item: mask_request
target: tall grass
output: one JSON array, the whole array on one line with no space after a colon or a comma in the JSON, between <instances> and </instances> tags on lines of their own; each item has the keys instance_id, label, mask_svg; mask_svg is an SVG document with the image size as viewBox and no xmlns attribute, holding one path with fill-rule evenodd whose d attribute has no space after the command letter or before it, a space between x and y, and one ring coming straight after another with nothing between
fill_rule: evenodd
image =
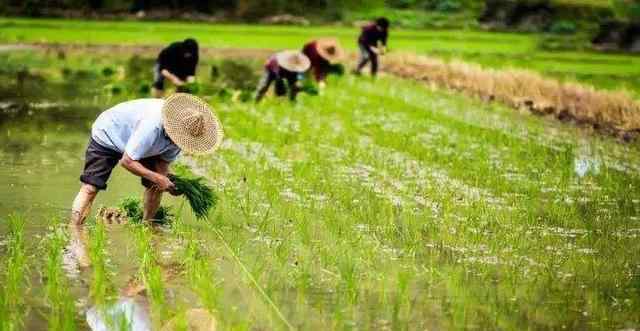
<instances>
[{"instance_id":1,"label":"tall grass","mask_svg":"<svg viewBox=\"0 0 640 331\"><path fill-rule=\"evenodd\" d=\"M23 216L17 215L11 215L5 219L8 225L7 242L7 250L3 254L0 266L0 330L4 331L21 330L24 328L24 318L27 312L27 308L25 305L25 299L29 285L27 274L28 268L25 233L25 220Z\"/></svg>"}]
</instances>

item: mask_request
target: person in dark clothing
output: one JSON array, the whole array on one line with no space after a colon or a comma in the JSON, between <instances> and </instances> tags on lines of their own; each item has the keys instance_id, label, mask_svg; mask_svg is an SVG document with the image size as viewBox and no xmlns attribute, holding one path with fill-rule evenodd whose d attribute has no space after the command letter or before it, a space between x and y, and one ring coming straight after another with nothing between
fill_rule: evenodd
<instances>
[{"instance_id":1,"label":"person in dark clothing","mask_svg":"<svg viewBox=\"0 0 640 331\"><path fill-rule=\"evenodd\" d=\"M305 55L296 51L282 51L270 57L265 64L265 71L257 89L256 102L259 102L264 96L268 90L271 84L275 82L275 91L277 96L283 96L287 94L287 87L289 91L289 100L294 101L300 90L299 81L302 74L310 68L310 59Z\"/></svg>"},{"instance_id":2,"label":"person in dark clothing","mask_svg":"<svg viewBox=\"0 0 640 331\"><path fill-rule=\"evenodd\" d=\"M344 57L344 52L335 38L323 38L322 39L314 40L303 46L302 53L304 54L309 58L312 72L315 80L322 90L325 86L326 77L332 69L332 66L339 62Z\"/></svg>"},{"instance_id":3,"label":"person in dark clothing","mask_svg":"<svg viewBox=\"0 0 640 331\"><path fill-rule=\"evenodd\" d=\"M362 69L366 66L368 62L371 62L371 75L376 76L378 69L378 55L384 54L386 50L389 24L389 20L383 17L381 17L375 21L364 26L358 40L358 44L360 52L360 57L358 65L355 71L356 74L360 74Z\"/></svg>"},{"instance_id":4,"label":"person in dark clothing","mask_svg":"<svg viewBox=\"0 0 640 331\"><path fill-rule=\"evenodd\" d=\"M164 94L164 80L168 79L175 85L179 87L188 82L194 82L196 70L199 58L197 41L193 39L187 39L181 42L176 42L171 44L160 52L156 61L154 68L153 96L160 97Z\"/></svg>"}]
</instances>

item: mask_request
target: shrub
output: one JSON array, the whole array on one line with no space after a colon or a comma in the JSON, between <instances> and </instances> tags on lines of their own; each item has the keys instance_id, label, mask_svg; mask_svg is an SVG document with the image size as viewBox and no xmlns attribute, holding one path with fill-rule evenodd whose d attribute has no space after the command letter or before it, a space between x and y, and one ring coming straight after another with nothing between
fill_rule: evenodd
<instances>
[{"instance_id":1,"label":"shrub","mask_svg":"<svg viewBox=\"0 0 640 331\"><path fill-rule=\"evenodd\" d=\"M115 74L115 70L113 68L109 67L104 67L102 71L103 76L108 77L114 76L112 75Z\"/></svg>"},{"instance_id":2,"label":"shrub","mask_svg":"<svg viewBox=\"0 0 640 331\"><path fill-rule=\"evenodd\" d=\"M577 27L575 23L571 21L563 20L561 21L557 21L552 23L552 24L549 28L549 32L556 34L573 34L577 31Z\"/></svg>"},{"instance_id":3,"label":"shrub","mask_svg":"<svg viewBox=\"0 0 640 331\"><path fill-rule=\"evenodd\" d=\"M435 8L437 11L449 13L453 12L457 12L461 10L462 9L462 5L459 1L453 0L443 0L438 3Z\"/></svg>"}]
</instances>

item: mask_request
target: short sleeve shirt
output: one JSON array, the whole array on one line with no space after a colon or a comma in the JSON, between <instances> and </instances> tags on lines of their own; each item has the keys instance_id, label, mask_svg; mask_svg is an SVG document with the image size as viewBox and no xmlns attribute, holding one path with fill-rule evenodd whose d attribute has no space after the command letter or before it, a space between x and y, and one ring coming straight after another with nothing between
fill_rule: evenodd
<instances>
[{"instance_id":1,"label":"short sleeve shirt","mask_svg":"<svg viewBox=\"0 0 640 331\"><path fill-rule=\"evenodd\" d=\"M165 101L161 99L139 99L118 104L99 115L92 128L92 138L103 147L122 153L126 153L130 158L137 161L145 158L158 156L168 162L174 161L180 153L180 148L172 142L164 130L161 110Z\"/></svg>"}]
</instances>

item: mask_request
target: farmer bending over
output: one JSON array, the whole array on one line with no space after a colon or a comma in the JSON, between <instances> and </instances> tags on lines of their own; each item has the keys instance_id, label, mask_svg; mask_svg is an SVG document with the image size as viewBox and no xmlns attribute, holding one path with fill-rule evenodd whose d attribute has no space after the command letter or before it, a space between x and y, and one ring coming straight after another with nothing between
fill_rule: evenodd
<instances>
[{"instance_id":1,"label":"farmer bending over","mask_svg":"<svg viewBox=\"0 0 640 331\"><path fill-rule=\"evenodd\" d=\"M310 61L311 70L316 81L321 89L325 87L326 75L332 70L332 66L338 63L344 57L344 52L335 38L323 38L321 39L315 40L308 43L302 48L302 53L308 57Z\"/></svg>"},{"instance_id":2,"label":"farmer bending over","mask_svg":"<svg viewBox=\"0 0 640 331\"><path fill-rule=\"evenodd\" d=\"M197 42L193 39L187 39L181 42L174 42L160 52L156 61L154 68L153 96L160 97L164 94L164 80L167 79L172 82L175 86L180 87L186 83L195 81L195 77L196 67L199 59Z\"/></svg>"},{"instance_id":3,"label":"farmer bending over","mask_svg":"<svg viewBox=\"0 0 640 331\"><path fill-rule=\"evenodd\" d=\"M265 71L257 89L256 102L259 102L264 96L268 90L272 82L275 82L275 91L277 96L283 96L287 94L287 86L289 90L289 99L293 102L296 98L297 94L300 90L299 81L303 73L309 69L310 65L310 60L302 53L294 51L283 51L270 57L265 64ZM285 87L285 80L287 84Z\"/></svg>"},{"instance_id":4,"label":"farmer bending over","mask_svg":"<svg viewBox=\"0 0 640 331\"><path fill-rule=\"evenodd\" d=\"M222 126L206 103L191 95L179 93L171 96L167 99L140 99L121 103L100 114L92 127L91 137L86 153L84 170L80 178L82 184L80 190L73 203L70 223L77 225L83 224L90 211L91 205L99 190L106 189L108 180L113 169L118 163L135 175L139 176L145 188L143 220L151 220L156 213L160 204L163 192L167 191L175 195L174 185L168 178L169 166L178 156L181 151L189 153L211 153L222 141Z\"/></svg>"},{"instance_id":5,"label":"farmer bending over","mask_svg":"<svg viewBox=\"0 0 640 331\"><path fill-rule=\"evenodd\" d=\"M378 55L384 54L386 50L389 24L388 18L380 17L376 21L364 26L358 40L358 44L360 52L360 59L355 73L360 74L362 69L365 67L368 62L371 62L371 75L376 76L378 68Z\"/></svg>"}]
</instances>

